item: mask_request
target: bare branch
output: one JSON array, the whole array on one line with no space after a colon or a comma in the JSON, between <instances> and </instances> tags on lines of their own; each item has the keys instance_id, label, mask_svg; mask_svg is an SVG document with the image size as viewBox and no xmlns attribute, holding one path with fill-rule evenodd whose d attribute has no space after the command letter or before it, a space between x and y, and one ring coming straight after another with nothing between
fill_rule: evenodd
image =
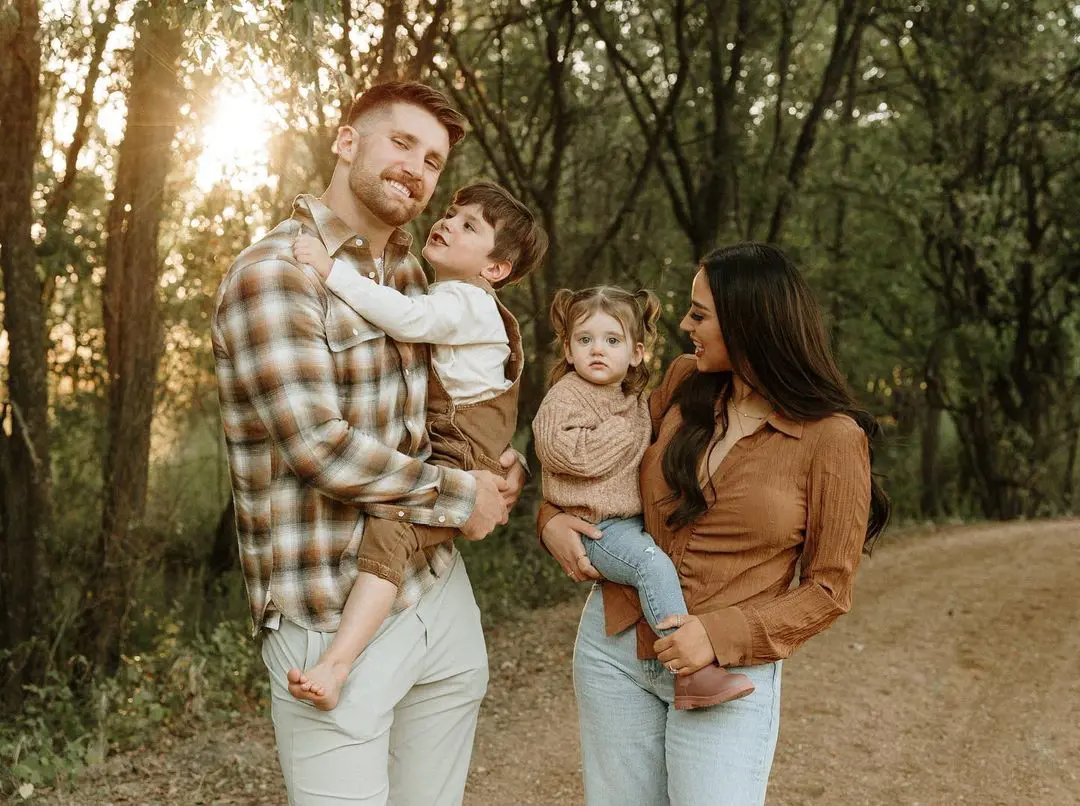
<instances>
[{"instance_id":1,"label":"bare branch","mask_svg":"<svg viewBox=\"0 0 1080 806\"><path fill-rule=\"evenodd\" d=\"M425 71L429 69L434 57L435 49L440 37L449 5L449 0L434 0L430 9L431 20L423 34L417 42L417 49L414 57L407 68L406 75L409 80L419 80Z\"/></svg>"},{"instance_id":2,"label":"bare branch","mask_svg":"<svg viewBox=\"0 0 1080 806\"><path fill-rule=\"evenodd\" d=\"M816 96L803 124L790 161L785 184L775 205L767 239L773 241L779 240L788 211L797 192L815 142L818 128L826 108L833 103L850 60L854 58L864 29L869 21L869 12L857 13L858 0L843 0L838 10L832 49Z\"/></svg>"}]
</instances>

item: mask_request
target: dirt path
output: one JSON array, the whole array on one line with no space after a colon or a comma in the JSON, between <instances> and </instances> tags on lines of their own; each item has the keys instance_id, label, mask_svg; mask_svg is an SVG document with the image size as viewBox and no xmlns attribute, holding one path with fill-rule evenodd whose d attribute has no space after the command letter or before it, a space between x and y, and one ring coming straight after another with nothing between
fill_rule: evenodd
<instances>
[{"instance_id":1,"label":"dirt path","mask_svg":"<svg viewBox=\"0 0 1080 806\"><path fill-rule=\"evenodd\" d=\"M770 786L770 806L824 805L1080 804L1080 551L1080 520L957 528L910 535L883 546L862 568L853 612L803 650L785 666L780 740ZM572 601L493 631L489 641L493 681L482 714L466 801L471 806L582 803L570 657L580 603ZM37 802L103 806L109 804L284 804L268 720L244 720L220 732L113 759L87 777L75 793L52 795Z\"/></svg>"}]
</instances>

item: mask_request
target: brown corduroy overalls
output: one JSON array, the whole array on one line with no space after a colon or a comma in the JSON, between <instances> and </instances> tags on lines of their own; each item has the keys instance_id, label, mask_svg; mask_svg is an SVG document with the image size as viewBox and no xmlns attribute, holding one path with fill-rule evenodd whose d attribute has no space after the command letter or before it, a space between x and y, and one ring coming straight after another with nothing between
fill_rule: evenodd
<instances>
[{"instance_id":1,"label":"brown corduroy overalls","mask_svg":"<svg viewBox=\"0 0 1080 806\"><path fill-rule=\"evenodd\" d=\"M512 381L511 386L493 398L465 405L455 405L429 359L428 382L427 423L432 448L431 463L467 471L483 469L505 476L507 471L500 466L499 457L510 445L515 432L520 384L524 360L519 324L489 287L494 298L508 335L510 354L505 367L506 377ZM407 558L415 552L431 548L453 538L457 529L368 517L357 560L358 569L400 585Z\"/></svg>"}]
</instances>

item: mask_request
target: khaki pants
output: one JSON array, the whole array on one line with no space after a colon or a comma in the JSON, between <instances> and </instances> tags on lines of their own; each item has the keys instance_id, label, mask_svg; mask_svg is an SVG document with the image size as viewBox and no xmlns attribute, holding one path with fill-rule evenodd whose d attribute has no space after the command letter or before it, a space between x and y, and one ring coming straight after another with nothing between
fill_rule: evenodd
<instances>
[{"instance_id":1,"label":"khaki pants","mask_svg":"<svg viewBox=\"0 0 1080 806\"><path fill-rule=\"evenodd\" d=\"M458 556L449 572L416 605L389 618L355 664L337 707L326 713L293 698L287 690L286 673L292 667L307 668L314 664L334 635L307 630L283 618L279 630L266 630L261 654L270 674L273 720L279 757L291 805L304 806L327 804L393 804L397 806L448 806L462 802L480 703L487 688L488 666L479 613L462 560Z\"/></svg>"}]
</instances>

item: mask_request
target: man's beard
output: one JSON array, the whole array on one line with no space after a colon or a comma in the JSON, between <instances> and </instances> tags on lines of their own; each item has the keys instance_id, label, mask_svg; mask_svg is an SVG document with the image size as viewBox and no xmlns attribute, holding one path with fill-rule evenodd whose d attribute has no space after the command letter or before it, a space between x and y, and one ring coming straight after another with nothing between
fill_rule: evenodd
<instances>
[{"instance_id":1,"label":"man's beard","mask_svg":"<svg viewBox=\"0 0 1080 806\"><path fill-rule=\"evenodd\" d=\"M400 227L414 219L423 210L415 196L415 189L410 187L411 183L402 178L390 177L414 191L414 196L409 199L388 195L394 191L388 191L383 178L366 171L355 161L349 173L349 187L355 198L382 222L392 227Z\"/></svg>"}]
</instances>

